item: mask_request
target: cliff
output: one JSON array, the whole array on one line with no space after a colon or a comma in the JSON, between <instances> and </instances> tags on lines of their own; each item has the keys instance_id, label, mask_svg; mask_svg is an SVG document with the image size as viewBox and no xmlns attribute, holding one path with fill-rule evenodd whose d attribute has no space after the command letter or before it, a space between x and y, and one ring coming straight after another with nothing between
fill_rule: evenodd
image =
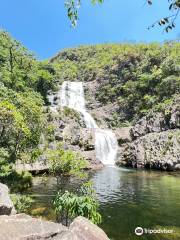
<instances>
[{"instance_id":1,"label":"cliff","mask_svg":"<svg viewBox=\"0 0 180 240\"><path fill-rule=\"evenodd\" d=\"M78 48L65 50L50 60L56 67L59 78L58 83L60 86L63 81L82 81L84 85L85 91L86 107L96 121L99 126L103 128L111 128L116 134L119 145L117 164L123 166L160 169L169 170L179 169L180 154L179 151L179 130L180 126L179 119L179 98L180 88L179 61L180 43L172 43L163 45L153 44L139 44L135 45L125 44L112 44L92 46L83 46ZM69 132L69 136L76 139L71 145L77 145L77 139L81 134L83 127L81 125L77 133L72 123L70 128L65 120L65 129L71 128L74 132ZM93 136L90 137L85 133L87 139L90 138L93 144ZM85 152L81 148L80 152ZM89 159L93 159L91 154Z\"/></svg>"}]
</instances>

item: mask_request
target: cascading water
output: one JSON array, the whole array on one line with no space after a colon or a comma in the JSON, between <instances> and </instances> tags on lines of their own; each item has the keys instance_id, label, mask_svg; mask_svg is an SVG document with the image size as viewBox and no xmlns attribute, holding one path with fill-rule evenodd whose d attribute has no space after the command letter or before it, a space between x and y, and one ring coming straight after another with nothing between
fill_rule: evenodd
<instances>
[{"instance_id":1,"label":"cascading water","mask_svg":"<svg viewBox=\"0 0 180 240\"><path fill-rule=\"evenodd\" d=\"M86 111L85 106L84 91L82 82L70 82L64 81L63 83L60 91L58 94L58 97L60 92L60 106L66 106L75 110L79 112L83 115L85 123L87 128L92 129L95 133L95 138L96 158L99 160L105 165L114 165L118 147L117 140L114 133L110 130L104 130L99 128L96 123L92 116L87 112Z\"/></svg>"}]
</instances>

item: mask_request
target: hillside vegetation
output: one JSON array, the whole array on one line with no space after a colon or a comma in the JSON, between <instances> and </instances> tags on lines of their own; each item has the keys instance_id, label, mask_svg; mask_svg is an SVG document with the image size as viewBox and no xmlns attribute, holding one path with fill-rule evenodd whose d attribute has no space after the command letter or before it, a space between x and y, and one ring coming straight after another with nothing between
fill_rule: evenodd
<instances>
[{"instance_id":1,"label":"hillside vegetation","mask_svg":"<svg viewBox=\"0 0 180 240\"><path fill-rule=\"evenodd\" d=\"M117 128L126 125L133 125L142 117L146 115L153 109L157 111L163 111L177 99L180 89L180 43L174 42L163 44L114 44L87 46L64 50L48 61L38 61L33 54L26 49L22 44L12 38L8 33L1 31L0 34L0 177L2 178L12 174L12 166L16 161L31 162L37 160L42 153L39 147L40 140L44 129L48 132L49 122L49 117L44 107L48 104L47 97L48 92L56 91L57 87L64 81L80 81L84 82L87 106L92 112L95 119L100 119L99 115L102 111L102 120L110 127ZM57 138L64 140L61 136Z\"/></svg>"},{"instance_id":2,"label":"hillside vegetation","mask_svg":"<svg viewBox=\"0 0 180 240\"><path fill-rule=\"evenodd\" d=\"M61 52L49 61L55 64L57 69L59 78L61 82L66 80L73 81L83 81L87 87L86 92L87 94L86 99L90 99L90 102L94 102L94 106L90 108L96 108L108 105L115 104L114 112L110 111L111 118L108 122L109 126L117 127L123 124L128 123L134 124L137 120L145 115L153 108L159 108L163 105L170 104L175 96L180 93L180 43L172 42L161 45L157 43L149 44L110 44L90 46L83 46L78 48L65 50ZM108 113L106 117L108 121Z\"/></svg>"}]
</instances>

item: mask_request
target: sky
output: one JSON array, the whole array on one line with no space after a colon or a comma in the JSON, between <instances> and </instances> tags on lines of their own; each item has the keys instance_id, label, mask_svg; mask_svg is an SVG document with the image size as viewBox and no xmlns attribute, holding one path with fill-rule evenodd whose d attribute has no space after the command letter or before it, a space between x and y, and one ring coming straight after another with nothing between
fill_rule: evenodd
<instances>
[{"instance_id":1,"label":"sky","mask_svg":"<svg viewBox=\"0 0 180 240\"><path fill-rule=\"evenodd\" d=\"M155 41L162 42L168 40L174 40L180 37L180 15L178 18L179 23L173 31L167 34L159 26L147 31L147 27L159 19L169 14L168 7L168 0L154 0L154 4L150 7L145 4L145 0L105 0L104 4L94 6L90 4L90 0L82 0L82 5L79 11L79 20L76 28L72 28L66 15L66 11L64 7L64 0L0 0L0 28L6 30L15 38L24 44L29 49L36 54L39 59L46 59L53 56L62 49L86 44L109 43L132 42L150 42Z\"/></svg>"}]
</instances>

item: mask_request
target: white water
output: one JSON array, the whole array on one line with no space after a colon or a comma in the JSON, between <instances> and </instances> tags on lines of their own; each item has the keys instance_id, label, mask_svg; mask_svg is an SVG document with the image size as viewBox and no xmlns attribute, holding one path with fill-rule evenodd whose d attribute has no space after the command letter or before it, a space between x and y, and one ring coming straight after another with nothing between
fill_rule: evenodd
<instances>
[{"instance_id":1,"label":"white water","mask_svg":"<svg viewBox=\"0 0 180 240\"><path fill-rule=\"evenodd\" d=\"M104 130L99 128L96 123L92 116L87 112L86 113L85 104L84 91L82 82L69 82L65 81L62 85L60 95L61 95L60 100L61 106L66 106L75 110L79 112L83 115L86 126L86 127L91 129L95 131L95 138L96 158L99 160L105 165L114 165L118 147L117 140L114 133L110 130Z\"/></svg>"}]
</instances>

